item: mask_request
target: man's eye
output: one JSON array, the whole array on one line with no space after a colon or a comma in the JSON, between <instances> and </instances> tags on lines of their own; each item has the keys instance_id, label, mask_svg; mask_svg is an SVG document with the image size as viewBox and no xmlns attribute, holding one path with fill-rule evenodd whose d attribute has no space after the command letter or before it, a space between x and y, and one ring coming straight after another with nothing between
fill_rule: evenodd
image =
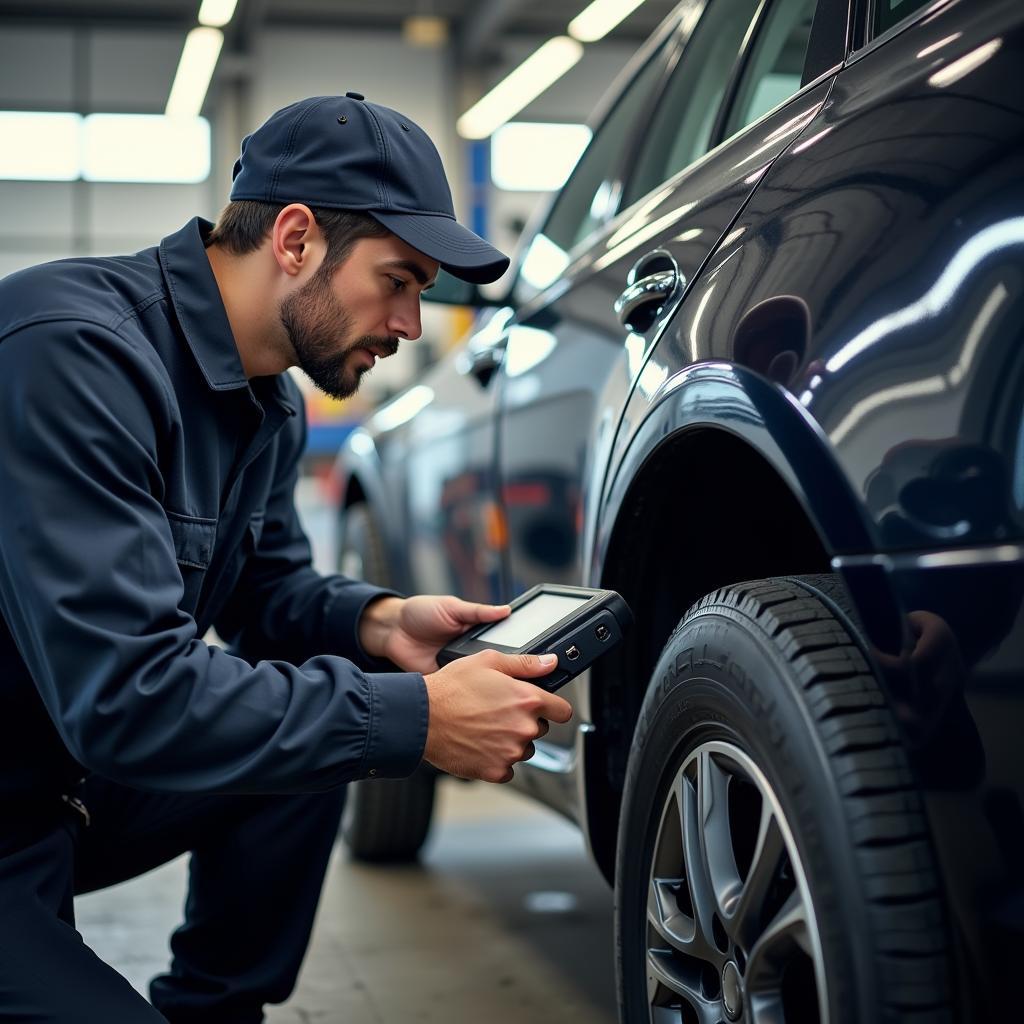
<instances>
[{"instance_id":1,"label":"man's eye","mask_svg":"<svg viewBox=\"0 0 1024 1024\"><path fill-rule=\"evenodd\" d=\"M400 291L406 286L406 282L402 279L389 275L389 278L393 285L396 291Z\"/></svg>"}]
</instances>

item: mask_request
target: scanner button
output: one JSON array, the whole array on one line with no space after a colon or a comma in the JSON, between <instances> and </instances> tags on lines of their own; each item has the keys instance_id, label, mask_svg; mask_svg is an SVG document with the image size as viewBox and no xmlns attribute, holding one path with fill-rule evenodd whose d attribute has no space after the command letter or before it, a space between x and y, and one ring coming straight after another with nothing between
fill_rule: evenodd
<instances>
[{"instance_id":1,"label":"scanner button","mask_svg":"<svg viewBox=\"0 0 1024 1024\"><path fill-rule=\"evenodd\" d=\"M580 649L575 645L571 645L565 652L567 659L573 661L580 657Z\"/></svg>"}]
</instances>

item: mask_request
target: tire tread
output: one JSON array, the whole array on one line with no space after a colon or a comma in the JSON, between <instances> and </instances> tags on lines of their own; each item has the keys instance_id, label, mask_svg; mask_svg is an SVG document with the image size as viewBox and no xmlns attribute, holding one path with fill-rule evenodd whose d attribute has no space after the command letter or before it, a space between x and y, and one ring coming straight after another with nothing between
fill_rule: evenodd
<instances>
[{"instance_id":1,"label":"tire tread","mask_svg":"<svg viewBox=\"0 0 1024 1024\"><path fill-rule=\"evenodd\" d=\"M855 633L858 624L840 583L830 575L749 582L719 590L697 601L675 632L687 624L691 616L720 607L749 617L771 638L801 684L822 745L831 760L867 896L867 908L876 942L875 957L880 970L883 1019L921 1024L946 1024L951 1018L947 924L921 800L894 720Z\"/></svg>"}]
</instances>

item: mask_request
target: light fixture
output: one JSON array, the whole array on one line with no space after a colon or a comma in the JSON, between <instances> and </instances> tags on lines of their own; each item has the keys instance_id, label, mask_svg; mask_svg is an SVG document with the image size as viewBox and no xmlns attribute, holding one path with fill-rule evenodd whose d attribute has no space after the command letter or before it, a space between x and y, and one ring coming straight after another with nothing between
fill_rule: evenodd
<instances>
[{"instance_id":1,"label":"light fixture","mask_svg":"<svg viewBox=\"0 0 1024 1024\"><path fill-rule=\"evenodd\" d=\"M85 117L82 156L82 177L91 181L196 183L207 179L210 171L210 124L205 118L168 117L161 115L94 114Z\"/></svg>"},{"instance_id":2,"label":"light fixture","mask_svg":"<svg viewBox=\"0 0 1024 1024\"><path fill-rule=\"evenodd\" d=\"M237 0L203 0L198 15L200 25L218 28L222 27L230 21L235 11Z\"/></svg>"},{"instance_id":3,"label":"light fixture","mask_svg":"<svg viewBox=\"0 0 1024 1024\"><path fill-rule=\"evenodd\" d=\"M492 181L499 189L518 191L550 191L562 187L590 139L592 131L583 124L563 123L508 122L497 129L491 138L491 154L490 165ZM545 154L543 160L536 159L539 153Z\"/></svg>"},{"instance_id":4,"label":"light fixture","mask_svg":"<svg viewBox=\"0 0 1024 1024\"><path fill-rule=\"evenodd\" d=\"M165 111L168 116L197 117L201 111L206 94L223 42L223 34L218 28L200 27L191 30L187 35Z\"/></svg>"},{"instance_id":5,"label":"light fixture","mask_svg":"<svg viewBox=\"0 0 1024 1024\"><path fill-rule=\"evenodd\" d=\"M81 116L75 113L0 111L0 138L4 139L0 151L0 179L64 181L74 180L79 176L81 139Z\"/></svg>"},{"instance_id":6,"label":"light fixture","mask_svg":"<svg viewBox=\"0 0 1024 1024\"><path fill-rule=\"evenodd\" d=\"M414 15L405 18L402 24L402 35L405 42L411 46L422 48L436 48L445 44L448 39L448 22L443 18L431 15Z\"/></svg>"},{"instance_id":7,"label":"light fixture","mask_svg":"<svg viewBox=\"0 0 1024 1024\"><path fill-rule=\"evenodd\" d=\"M6 144L0 148L0 180L60 181L194 183L206 180L210 171L211 134L209 122L202 118L173 118L162 115L95 114L84 117L74 112L42 112L0 111L0 136Z\"/></svg>"},{"instance_id":8,"label":"light fixture","mask_svg":"<svg viewBox=\"0 0 1024 1024\"><path fill-rule=\"evenodd\" d=\"M579 61L583 53L583 47L579 42L566 36L551 38L460 117L457 122L457 130L464 138L484 139L526 106Z\"/></svg>"},{"instance_id":9,"label":"light fixture","mask_svg":"<svg viewBox=\"0 0 1024 1024\"><path fill-rule=\"evenodd\" d=\"M569 23L568 32L574 38L584 42L593 42L602 38L644 2L644 0L595 0Z\"/></svg>"}]
</instances>

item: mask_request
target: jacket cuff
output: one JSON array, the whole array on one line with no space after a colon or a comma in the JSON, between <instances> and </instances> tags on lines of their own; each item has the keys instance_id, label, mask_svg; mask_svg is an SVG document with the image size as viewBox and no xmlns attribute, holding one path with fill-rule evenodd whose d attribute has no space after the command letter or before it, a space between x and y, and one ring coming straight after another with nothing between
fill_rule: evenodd
<instances>
[{"instance_id":1,"label":"jacket cuff","mask_svg":"<svg viewBox=\"0 0 1024 1024\"><path fill-rule=\"evenodd\" d=\"M359 639L359 626L362 615L367 605L376 599L387 596L403 596L394 591L362 582L346 581L346 586L335 595L328 605L325 615L326 634L322 650L345 657L359 664L363 669L386 672L390 662L370 656L364 649Z\"/></svg>"},{"instance_id":2,"label":"jacket cuff","mask_svg":"<svg viewBox=\"0 0 1024 1024\"><path fill-rule=\"evenodd\" d=\"M366 673L365 678L369 687L371 712L366 746L358 774L358 778L403 778L412 775L422 760L430 712L424 677L418 673Z\"/></svg>"}]
</instances>

